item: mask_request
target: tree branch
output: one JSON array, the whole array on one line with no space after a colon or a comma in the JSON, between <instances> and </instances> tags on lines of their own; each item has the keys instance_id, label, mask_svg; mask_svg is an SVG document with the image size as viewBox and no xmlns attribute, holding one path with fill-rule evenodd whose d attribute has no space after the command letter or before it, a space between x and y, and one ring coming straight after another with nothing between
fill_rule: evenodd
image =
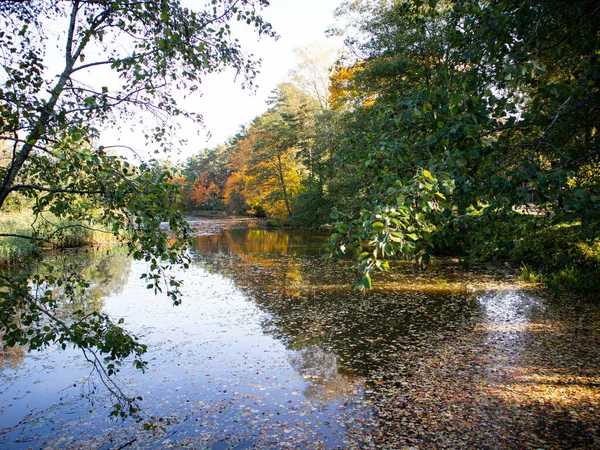
<instances>
[{"instance_id":1,"label":"tree branch","mask_svg":"<svg viewBox=\"0 0 600 450\"><path fill-rule=\"evenodd\" d=\"M88 346L83 346L81 349L87 361L91 363L96 371L99 375L101 381L113 397L114 397L120 402L128 404L132 406L137 406L134 400L126 396L116 382L111 378L97 352ZM27 300L31 305L49 318L53 323L57 324L63 333L70 337L72 333L70 327L63 321L53 314L45 307L40 302L29 296ZM98 315L107 323L114 326L107 317ZM93 355L90 358L89 354Z\"/></svg>"},{"instance_id":2,"label":"tree branch","mask_svg":"<svg viewBox=\"0 0 600 450\"><path fill-rule=\"evenodd\" d=\"M571 101L571 97L570 97L566 100L560 105L552 121L548 127L547 127L539 138L537 143L541 143L552 127L553 127L560 116L561 110Z\"/></svg>"},{"instance_id":3,"label":"tree branch","mask_svg":"<svg viewBox=\"0 0 600 450\"><path fill-rule=\"evenodd\" d=\"M32 190L45 192L52 193L65 193L70 194L89 195L104 194L104 191L96 190L82 190L62 188L49 188L41 186L33 185L14 185L8 190L13 191L25 191Z\"/></svg>"},{"instance_id":4,"label":"tree branch","mask_svg":"<svg viewBox=\"0 0 600 450\"><path fill-rule=\"evenodd\" d=\"M67 35L66 53L65 57L67 66L72 66L75 59L73 55L73 41L77 20L77 16L79 8L79 0L74 0L70 16L70 20L69 29Z\"/></svg>"},{"instance_id":5,"label":"tree branch","mask_svg":"<svg viewBox=\"0 0 600 450\"><path fill-rule=\"evenodd\" d=\"M25 144L27 143L23 139L15 138L8 136L0 136L0 140L6 140L11 141L15 143L15 145L13 149L13 158L16 153L17 153L15 149L17 144ZM54 157L54 154L46 148L39 145L32 145L32 148L34 148L49 154Z\"/></svg>"},{"instance_id":6,"label":"tree branch","mask_svg":"<svg viewBox=\"0 0 600 450\"><path fill-rule=\"evenodd\" d=\"M17 234L7 233L0 233L0 237L12 237L30 240L48 242L48 239L44 238L39 238L31 236Z\"/></svg>"},{"instance_id":7,"label":"tree branch","mask_svg":"<svg viewBox=\"0 0 600 450\"><path fill-rule=\"evenodd\" d=\"M80 228L95 232L99 232L107 234L113 234L112 232L100 229L94 228L81 224L72 224L59 227L55 230L47 237L37 237L25 235L16 234L8 233L0 233L0 237L12 237L38 241L42 242L51 243L54 236L67 229L74 228ZM50 222L46 220L49 224ZM57 225L51 224L55 226Z\"/></svg>"}]
</instances>

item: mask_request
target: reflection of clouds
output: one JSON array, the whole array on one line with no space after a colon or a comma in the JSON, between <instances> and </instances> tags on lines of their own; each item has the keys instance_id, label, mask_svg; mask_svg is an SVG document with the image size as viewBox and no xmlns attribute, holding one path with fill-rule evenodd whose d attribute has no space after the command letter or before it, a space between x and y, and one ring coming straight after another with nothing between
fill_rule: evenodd
<instances>
[{"instance_id":1,"label":"reflection of clouds","mask_svg":"<svg viewBox=\"0 0 600 450\"><path fill-rule=\"evenodd\" d=\"M335 354L325 351L321 346L315 345L311 345L291 354L289 358L292 366L303 377L307 384L303 393L307 399L316 399L320 401L334 401L345 397L354 391L355 386L349 378L338 371L338 359Z\"/></svg>"}]
</instances>

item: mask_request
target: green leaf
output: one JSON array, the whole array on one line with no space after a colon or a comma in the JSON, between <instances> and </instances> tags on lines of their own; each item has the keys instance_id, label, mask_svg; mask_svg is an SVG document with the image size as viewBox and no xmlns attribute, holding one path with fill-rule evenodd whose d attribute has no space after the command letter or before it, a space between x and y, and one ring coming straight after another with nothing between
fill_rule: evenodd
<instances>
[{"instance_id":1,"label":"green leaf","mask_svg":"<svg viewBox=\"0 0 600 450\"><path fill-rule=\"evenodd\" d=\"M367 289L372 289L372 281L370 276L368 275L370 274L367 274L363 276L362 281L362 285Z\"/></svg>"},{"instance_id":2,"label":"green leaf","mask_svg":"<svg viewBox=\"0 0 600 450\"><path fill-rule=\"evenodd\" d=\"M385 225L382 222L378 221L373 223L372 224L371 226L373 230L378 232L383 230L385 229Z\"/></svg>"}]
</instances>

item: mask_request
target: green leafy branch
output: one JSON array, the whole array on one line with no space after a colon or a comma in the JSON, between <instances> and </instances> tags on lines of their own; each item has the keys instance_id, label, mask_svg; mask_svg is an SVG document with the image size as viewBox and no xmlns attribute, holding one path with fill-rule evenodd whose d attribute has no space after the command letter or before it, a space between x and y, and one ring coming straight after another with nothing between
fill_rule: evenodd
<instances>
[{"instance_id":1,"label":"green leafy branch","mask_svg":"<svg viewBox=\"0 0 600 450\"><path fill-rule=\"evenodd\" d=\"M335 223L330 239L331 254L341 256L348 253L350 249L359 249L358 262L355 266L361 273L361 279L354 284L353 289L368 289L372 287L371 274L373 270L389 270L389 261L404 258L414 259L420 264L428 264L433 250L432 240L435 234L444 233L453 215L451 199L454 183L446 173L440 172L435 178L430 171L423 169L407 183L398 180L394 186L388 188L384 202L361 212L359 220L342 220ZM330 217L337 220L345 217L335 210Z\"/></svg>"}]
</instances>

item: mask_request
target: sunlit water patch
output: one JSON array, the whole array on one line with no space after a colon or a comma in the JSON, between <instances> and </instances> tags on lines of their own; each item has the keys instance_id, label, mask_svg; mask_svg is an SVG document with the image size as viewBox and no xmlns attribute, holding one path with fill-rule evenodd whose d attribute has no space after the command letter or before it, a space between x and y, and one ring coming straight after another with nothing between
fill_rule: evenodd
<instances>
[{"instance_id":1,"label":"sunlit water patch","mask_svg":"<svg viewBox=\"0 0 600 450\"><path fill-rule=\"evenodd\" d=\"M486 334L486 344L487 350L485 359L490 379L496 380L510 377L513 373L531 339L531 330L536 326L535 319L546 309L543 303L533 292L521 291L510 287L506 289L489 291L482 294L477 297L483 313L483 320L480 326Z\"/></svg>"},{"instance_id":2,"label":"sunlit water patch","mask_svg":"<svg viewBox=\"0 0 600 450\"><path fill-rule=\"evenodd\" d=\"M525 324L530 322L533 314L541 311L545 308L543 304L533 293L521 291L514 289L510 289L489 291L479 296L478 300L485 315L486 322L491 325L498 326L513 324Z\"/></svg>"}]
</instances>

